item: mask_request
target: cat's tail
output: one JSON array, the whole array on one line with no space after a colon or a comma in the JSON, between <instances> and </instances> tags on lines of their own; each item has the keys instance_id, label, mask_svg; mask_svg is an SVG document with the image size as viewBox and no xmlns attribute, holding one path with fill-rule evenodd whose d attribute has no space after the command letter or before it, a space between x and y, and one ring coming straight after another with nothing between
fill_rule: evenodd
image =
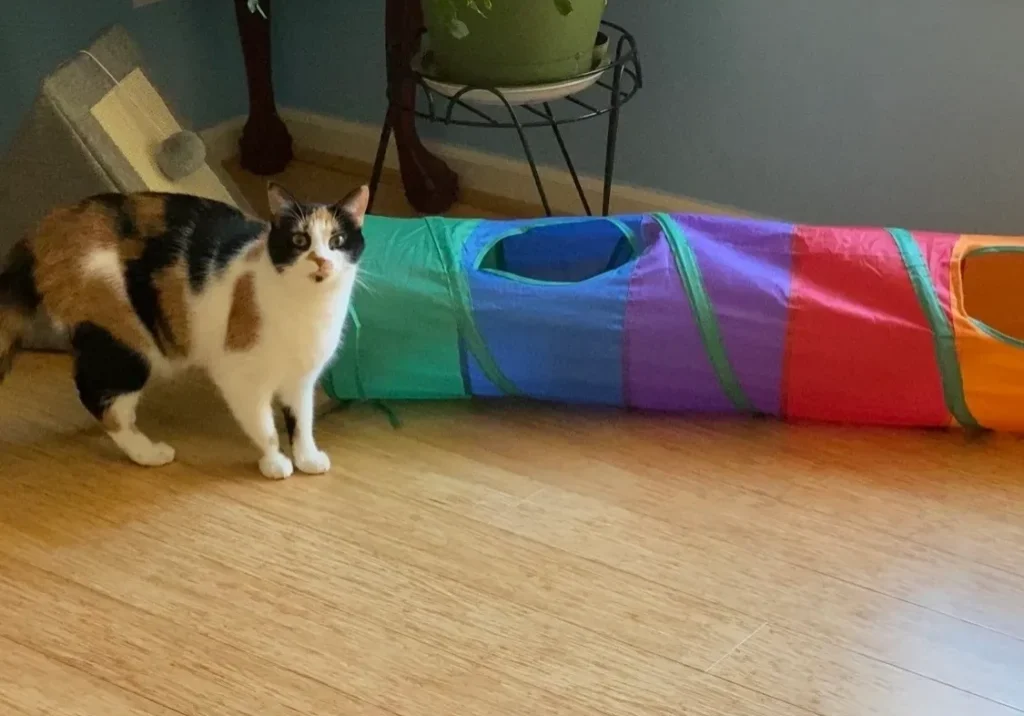
<instances>
[{"instance_id":1,"label":"cat's tail","mask_svg":"<svg viewBox=\"0 0 1024 716\"><path fill-rule=\"evenodd\" d=\"M40 304L40 298L34 278L34 257L26 240L21 240L14 246L0 267L0 383L4 379L12 367L14 358L20 348L23 336L27 332Z\"/></svg>"}]
</instances>

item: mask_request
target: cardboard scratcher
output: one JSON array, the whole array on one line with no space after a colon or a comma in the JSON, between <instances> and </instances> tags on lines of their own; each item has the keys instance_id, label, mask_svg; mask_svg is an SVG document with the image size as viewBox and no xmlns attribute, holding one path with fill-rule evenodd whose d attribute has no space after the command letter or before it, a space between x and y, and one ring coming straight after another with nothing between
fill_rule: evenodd
<instances>
[{"instance_id":1,"label":"cardboard scratcher","mask_svg":"<svg viewBox=\"0 0 1024 716\"><path fill-rule=\"evenodd\" d=\"M82 52L75 54L43 80L37 98L21 124L5 156L0 161L0 258L50 209L100 192L165 191L194 194L224 201L251 213L251 208L220 166L206 164L180 181L170 181L156 166L155 152L161 141L185 126L149 78L139 49L124 28L115 24ZM25 344L35 350L66 350L68 340L41 315Z\"/></svg>"}]
</instances>

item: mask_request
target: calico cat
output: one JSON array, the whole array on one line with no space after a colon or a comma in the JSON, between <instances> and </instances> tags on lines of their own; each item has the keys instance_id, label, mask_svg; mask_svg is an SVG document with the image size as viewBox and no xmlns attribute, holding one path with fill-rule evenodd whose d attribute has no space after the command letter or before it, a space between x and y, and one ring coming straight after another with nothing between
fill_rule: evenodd
<instances>
[{"instance_id":1,"label":"calico cat","mask_svg":"<svg viewBox=\"0 0 1024 716\"><path fill-rule=\"evenodd\" d=\"M338 348L364 245L362 229L369 193L364 185L333 205L302 203L273 183L267 187L272 220L265 223L223 203L189 195L160 193L102 194L51 212L10 252L0 273L0 381L4 377L35 314L40 311L69 332L74 358L75 382L82 403L129 458L140 465L157 466L172 462L176 452L165 443L154 443L136 427L136 408L140 394L152 376L166 376L191 365L205 369L221 392L239 425L262 453L258 468L268 478L290 477L294 464L280 449L272 408L275 397L282 405L295 468L309 474L325 473L330 467L329 457L316 446L313 434L314 391L321 372Z\"/></svg>"}]
</instances>

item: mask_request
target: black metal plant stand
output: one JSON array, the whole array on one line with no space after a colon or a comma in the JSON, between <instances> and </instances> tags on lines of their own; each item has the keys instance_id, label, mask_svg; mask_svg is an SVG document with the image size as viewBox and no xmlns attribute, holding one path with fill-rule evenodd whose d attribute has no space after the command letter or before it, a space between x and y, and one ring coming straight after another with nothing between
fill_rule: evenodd
<instances>
[{"instance_id":1,"label":"black metal plant stand","mask_svg":"<svg viewBox=\"0 0 1024 716\"><path fill-rule=\"evenodd\" d=\"M453 126L516 130L546 215L551 217L552 211L525 130L533 128L551 128L586 214L592 215L591 208L562 135L561 127L608 114L602 205L602 215L608 216L613 178L620 110L642 88L642 74L634 37L622 27L604 20L601 29L609 38L609 48L615 47L610 61L569 80L577 80L611 73L611 82L602 77L590 88L581 93L543 102L514 104L497 88L465 86L449 97L429 86L425 79L441 79L427 76L409 66L409 75L421 89L426 103L426 110L414 106L400 106L395 97L389 95L389 107L382 129L370 181L370 209L375 198L392 132L392 119L396 112L409 112L420 118ZM495 118L466 96L469 92L480 92L493 95L507 114L508 120ZM521 109L525 119L518 117Z\"/></svg>"}]
</instances>

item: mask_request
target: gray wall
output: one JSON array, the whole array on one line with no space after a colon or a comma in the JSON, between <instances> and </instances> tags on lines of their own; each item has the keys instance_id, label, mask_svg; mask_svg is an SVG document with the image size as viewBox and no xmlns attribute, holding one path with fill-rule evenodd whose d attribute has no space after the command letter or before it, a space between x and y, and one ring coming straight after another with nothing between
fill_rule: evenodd
<instances>
[{"instance_id":1,"label":"gray wall","mask_svg":"<svg viewBox=\"0 0 1024 716\"><path fill-rule=\"evenodd\" d=\"M623 113L618 177L625 181L800 221L885 224L952 230L1024 233L1024 155L1021 150L1024 105L1024 3L1011 0L611 0L608 18L628 26L639 39L647 82L645 89ZM277 81L282 103L368 122L379 122L383 112L383 1L375 0L324 3L319 0L291 0L276 3ZM587 172L600 172L603 138L597 126L572 132L572 144ZM494 151L515 152L517 146L485 132L447 132L448 140ZM549 163L558 158L551 140L538 137Z\"/></svg>"},{"instance_id":2,"label":"gray wall","mask_svg":"<svg viewBox=\"0 0 1024 716\"><path fill-rule=\"evenodd\" d=\"M245 111L246 91L232 3L227 0L168 0L133 10L131 0L0 0L0 153L7 147L20 119L36 95L41 79L71 54L85 46L106 27L115 22L123 24L139 44L155 81L185 118L200 128Z\"/></svg>"},{"instance_id":3,"label":"gray wall","mask_svg":"<svg viewBox=\"0 0 1024 716\"><path fill-rule=\"evenodd\" d=\"M1019 126L1024 124L1024 2L1005 0L610 0L609 19L628 25L640 41L647 87L623 112L618 179L799 221L898 225L951 230L1024 233L1024 165ZM168 0L134 11L129 0L15 0L0 0L0 147L4 146L43 74L109 22L122 21L141 43L156 79L179 108L200 127L245 111L245 84L229 0ZM275 79L280 103L370 123L380 122L384 109L383 0L275 0ZM600 173L604 130L596 123L570 131L569 140L585 172ZM487 150L518 154L511 137L482 131L434 129L424 133ZM536 136L542 158L555 164L557 152L549 136Z\"/></svg>"}]
</instances>

